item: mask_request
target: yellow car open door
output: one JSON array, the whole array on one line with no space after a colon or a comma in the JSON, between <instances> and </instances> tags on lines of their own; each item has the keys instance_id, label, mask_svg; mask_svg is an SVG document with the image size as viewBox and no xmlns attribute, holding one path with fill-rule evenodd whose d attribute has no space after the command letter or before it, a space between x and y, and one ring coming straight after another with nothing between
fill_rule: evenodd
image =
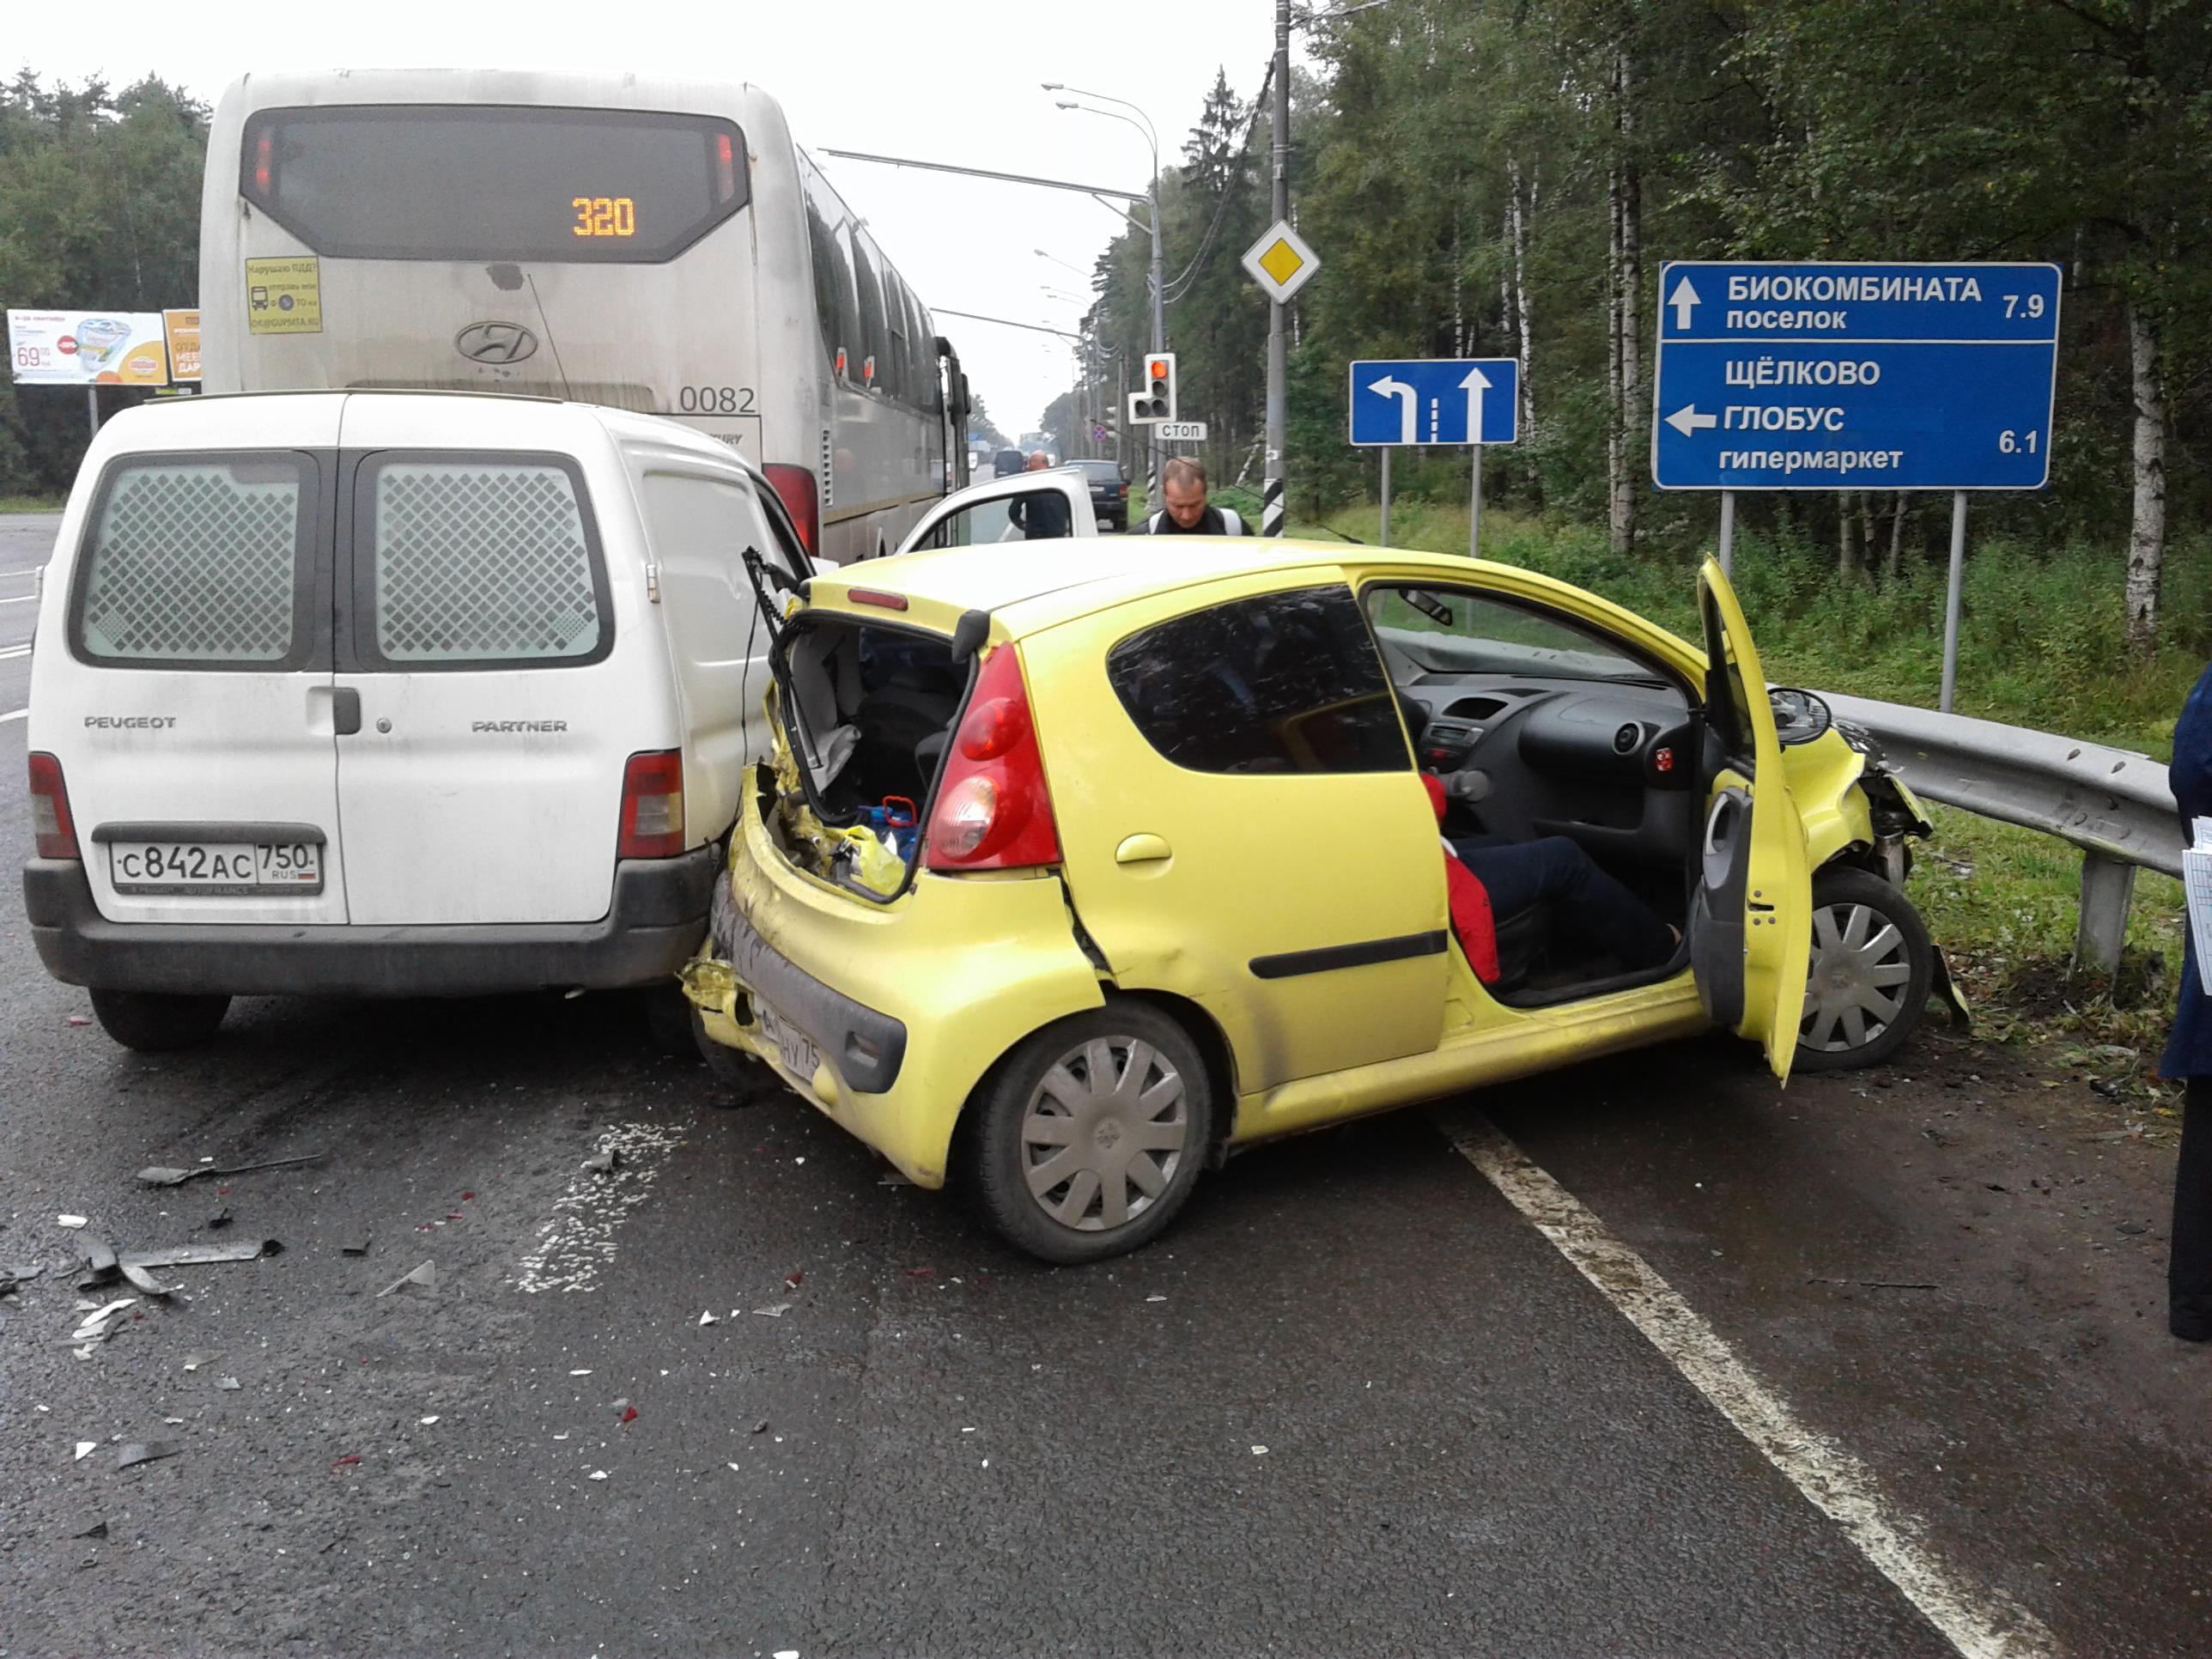
<instances>
[{"instance_id":1,"label":"yellow car open door","mask_svg":"<svg viewBox=\"0 0 2212 1659\"><path fill-rule=\"evenodd\" d=\"M1714 1022L1764 1046L1777 1079L1786 1079L1797 1042L1806 988L1811 928L1811 885L1803 827L1788 789L1765 680L1740 605L1718 564L1708 560L1700 572L1698 597L1708 660L1705 714L1723 763L1709 785L1698 887L1692 902L1689 935L1693 970L1702 1001Z\"/></svg>"}]
</instances>

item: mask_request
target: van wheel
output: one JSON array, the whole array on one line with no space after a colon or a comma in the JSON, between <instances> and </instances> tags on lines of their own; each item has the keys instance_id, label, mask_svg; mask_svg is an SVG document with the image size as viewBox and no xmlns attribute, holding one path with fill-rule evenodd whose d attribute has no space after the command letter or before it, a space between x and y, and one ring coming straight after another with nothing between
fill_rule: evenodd
<instances>
[{"instance_id":1,"label":"van wheel","mask_svg":"<svg viewBox=\"0 0 2212 1659\"><path fill-rule=\"evenodd\" d=\"M1808 1073L1856 1068L1885 1061L1904 1043L1921 1019L1932 984L1935 951L1917 909L1899 889L1869 872L1838 866L1818 873L1813 884L1813 931L1804 1012L1792 1067Z\"/></svg>"},{"instance_id":2,"label":"van wheel","mask_svg":"<svg viewBox=\"0 0 2212 1659\"><path fill-rule=\"evenodd\" d=\"M124 1046L140 1052L158 1052L196 1046L211 1038L222 1021L232 999L227 994L159 994L94 988L88 992L94 1012L107 1036Z\"/></svg>"},{"instance_id":3,"label":"van wheel","mask_svg":"<svg viewBox=\"0 0 2212 1659\"><path fill-rule=\"evenodd\" d=\"M1210 1080L1196 1047L1178 1023L1141 1002L1116 999L1105 1007L1056 1022L1024 1041L988 1079L970 1108L976 1115L962 1139L964 1181L985 1220L1010 1244L1044 1261L1065 1264L1090 1262L1135 1249L1164 1231L1188 1199L1211 1141L1214 1106Z\"/></svg>"}]
</instances>

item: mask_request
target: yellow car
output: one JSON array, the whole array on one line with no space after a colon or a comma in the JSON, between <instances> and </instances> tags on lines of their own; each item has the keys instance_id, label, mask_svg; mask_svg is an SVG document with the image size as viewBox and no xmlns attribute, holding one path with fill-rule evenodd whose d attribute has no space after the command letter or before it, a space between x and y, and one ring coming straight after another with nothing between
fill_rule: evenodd
<instances>
[{"instance_id":1,"label":"yellow car","mask_svg":"<svg viewBox=\"0 0 2212 1659\"><path fill-rule=\"evenodd\" d=\"M1817 697L1766 686L1735 596L1715 564L1699 575L1704 652L1599 597L1524 570L1454 556L1262 539L1096 539L921 552L814 575L787 605L771 654L774 757L755 769L703 948L684 975L703 1047L726 1079L780 1079L926 1188L957 1181L1007 1242L1054 1262L1086 1261L1134 1248L1164 1229L1209 1163L1269 1139L1723 1025L1765 1048L1773 1071L1871 1062L1894 1050L1948 979L1901 884L1925 814L1863 741L1834 730ZM1450 802L1444 830L1508 846L1564 836L1680 939L1664 963L1637 967L1585 935L1564 941L1542 905L1456 932L1435 794Z\"/></svg>"}]
</instances>

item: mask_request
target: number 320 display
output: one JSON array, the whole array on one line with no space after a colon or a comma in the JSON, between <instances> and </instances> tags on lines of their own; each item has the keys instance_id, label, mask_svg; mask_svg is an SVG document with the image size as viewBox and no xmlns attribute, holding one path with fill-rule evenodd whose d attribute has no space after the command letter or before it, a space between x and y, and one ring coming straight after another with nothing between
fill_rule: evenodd
<instances>
[{"instance_id":1,"label":"number 320 display","mask_svg":"<svg viewBox=\"0 0 2212 1659\"><path fill-rule=\"evenodd\" d=\"M577 197L571 199L577 216L571 231L575 237L632 237L635 229L635 204L632 198Z\"/></svg>"}]
</instances>

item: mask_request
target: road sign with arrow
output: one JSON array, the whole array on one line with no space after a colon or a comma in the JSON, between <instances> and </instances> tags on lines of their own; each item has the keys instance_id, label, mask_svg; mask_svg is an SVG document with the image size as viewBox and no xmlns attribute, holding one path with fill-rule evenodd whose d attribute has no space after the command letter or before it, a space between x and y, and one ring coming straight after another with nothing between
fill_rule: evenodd
<instances>
[{"instance_id":1,"label":"road sign with arrow","mask_svg":"<svg viewBox=\"0 0 2212 1659\"><path fill-rule=\"evenodd\" d=\"M2055 386L2061 271L2049 264L1883 264L1678 262L1662 268L1652 450L1654 482L1671 489L2011 489L2040 488L2047 480Z\"/></svg>"},{"instance_id":2,"label":"road sign with arrow","mask_svg":"<svg viewBox=\"0 0 2212 1659\"><path fill-rule=\"evenodd\" d=\"M1362 447L1433 445L1457 447L1511 444L1517 441L1518 365L1514 359L1357 361L1350 364L1348 423L1351 444Z\"/></svg>"}]
</instances>

